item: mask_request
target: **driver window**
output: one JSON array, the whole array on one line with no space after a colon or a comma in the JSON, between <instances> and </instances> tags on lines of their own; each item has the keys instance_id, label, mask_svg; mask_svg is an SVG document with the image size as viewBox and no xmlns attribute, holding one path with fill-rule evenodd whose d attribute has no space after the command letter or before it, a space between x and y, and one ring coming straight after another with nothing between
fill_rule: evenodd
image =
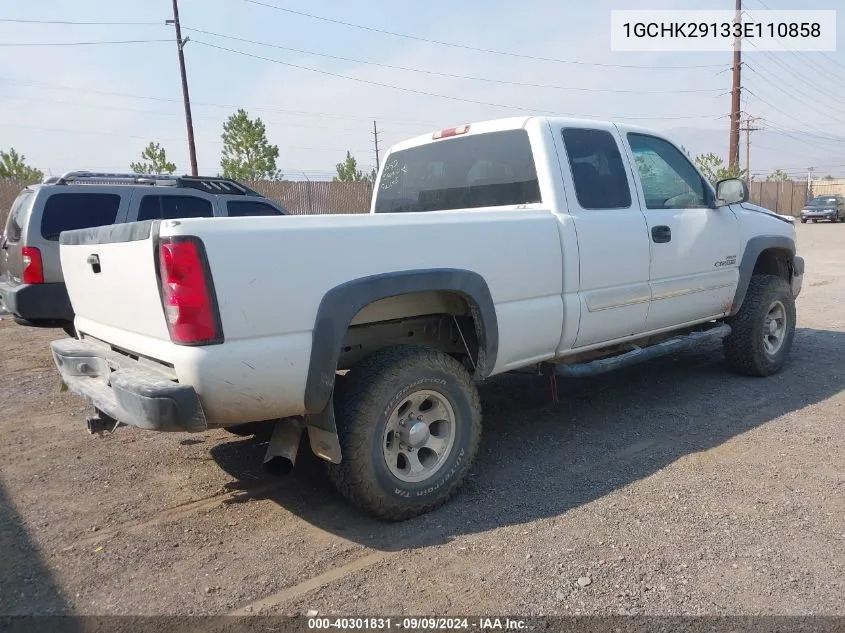
<instances>
[{"instance_id":1,"label":"driver window","mask_svg":"<svg viewBox=\"0 0 845 633\"><path fill-rule=\"evenodd\" d=\"M641 134L629 134L628 138L634 157L641 181L647 209L699 208L708 206L704 182L689 160L675 147L663 139Z\"/></svg>"}]
</instances>

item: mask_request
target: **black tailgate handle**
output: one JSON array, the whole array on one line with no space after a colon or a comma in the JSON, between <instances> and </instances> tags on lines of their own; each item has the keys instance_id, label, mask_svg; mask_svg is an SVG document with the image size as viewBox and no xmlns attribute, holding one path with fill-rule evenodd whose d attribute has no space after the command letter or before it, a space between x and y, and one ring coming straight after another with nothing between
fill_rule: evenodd
<instances>
[{"instance_id":1,"label":"black tailgate handle","mask_svg":"<svg viewBox=\"0 0 845 633\"><path fill-rule=\"evenodd\" d=\"M86 261L92 268L93 272L96 274L101 272L101 269L99 257L97 254L91 254L87 257Z\"/></svg>"}]
</instances>

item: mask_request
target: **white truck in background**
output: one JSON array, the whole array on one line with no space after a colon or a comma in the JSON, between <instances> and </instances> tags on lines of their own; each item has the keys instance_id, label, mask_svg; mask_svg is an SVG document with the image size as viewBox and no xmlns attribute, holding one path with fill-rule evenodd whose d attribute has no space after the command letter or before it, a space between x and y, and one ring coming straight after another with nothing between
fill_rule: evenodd
<instances>
[{"instance_id":1,"label":"white truck in background","mask_svg":"<svg viewBox=\"0 0 845 633\"><path fill-rule=\"evenodd\" d=\"M656 132L607 122L528 116L475 123L415 138L391 148L379 171L371 214L164 220L66 232L61 235L61 264L76 318L77 337L52 342L53 357L67 387L91 400L97 412L88 429L125 424L157 431L195 431L267 421L275 424L268 452L294 461L301 432L307 431L312 450L326 461L330 478L349 500L376 516L396 521L430 511L454 495L471 466L482 432L477 382L504 372L538 364L565 376L588 376L709 339L721 339L728 364L739 373L764 377L782 369L791 348L804 269L792 221L749 203L745 182L727 179L713 189L679 148Z\"/></svg>"}]
</instances>

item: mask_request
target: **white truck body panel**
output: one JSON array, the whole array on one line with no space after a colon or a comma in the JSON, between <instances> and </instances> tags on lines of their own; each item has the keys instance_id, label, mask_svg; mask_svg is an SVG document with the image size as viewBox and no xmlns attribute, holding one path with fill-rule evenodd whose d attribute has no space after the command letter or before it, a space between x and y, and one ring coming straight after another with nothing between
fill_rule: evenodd
<instances>
[{"instance_id":1,"label":"white truck body panel","mask_svg":"<svg viewBox=\"0 0 845 633\"><path fill-rule=\"evenodd\" d=\"M498 323L498 353L491 375L590 349L727 315L739 281L739 266L747 239L762 234L794 239L794 226L743 207L648 209L626 134L641 130L602 122L539 118L516 118L473 124L466 137L497 131L526 129L542 198L540 203L482 208L376 214L376 202L387 162L393 153L437 142L429 134L393 146L383 161L370 214L194 219L161 222L160 237L195 236L201 239L207 254L225 339L222 344L192 347L171 344L160 298L155 263L155 235L140 241L87 245L61 245L61 261L80 332L120 349L169 364L179 383L194 387L210 423L231 424L302 414L316 318L322 300L330 290L349 281L389 272L450 268L476 272L488 285ZM631 205L622 209L583 209L576 195L572 169L560 134L563 127L608 131L618 145L626 169ZM667 225L673 237L668 243L654 243L652 228ZM87 258L94 253L100 257L103 272L93 276Z\"/></svg>"}]
</instances>

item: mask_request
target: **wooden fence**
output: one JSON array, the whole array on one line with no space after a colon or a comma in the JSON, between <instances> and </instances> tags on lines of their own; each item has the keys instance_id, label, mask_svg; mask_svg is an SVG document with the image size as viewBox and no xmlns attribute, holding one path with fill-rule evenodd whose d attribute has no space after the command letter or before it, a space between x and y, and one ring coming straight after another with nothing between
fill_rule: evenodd
<instances>
[{"instance_id":1,"label":"wooden fence","mask_svg":"<svg viewBox=\"0 0 845 633\"><path fill-rule=\"evenodd\" d=\"M798 216L807 201L808 189L806 181L752 181L749 186L751 202L783 215Z\"/></svg>"}]
</instances>

